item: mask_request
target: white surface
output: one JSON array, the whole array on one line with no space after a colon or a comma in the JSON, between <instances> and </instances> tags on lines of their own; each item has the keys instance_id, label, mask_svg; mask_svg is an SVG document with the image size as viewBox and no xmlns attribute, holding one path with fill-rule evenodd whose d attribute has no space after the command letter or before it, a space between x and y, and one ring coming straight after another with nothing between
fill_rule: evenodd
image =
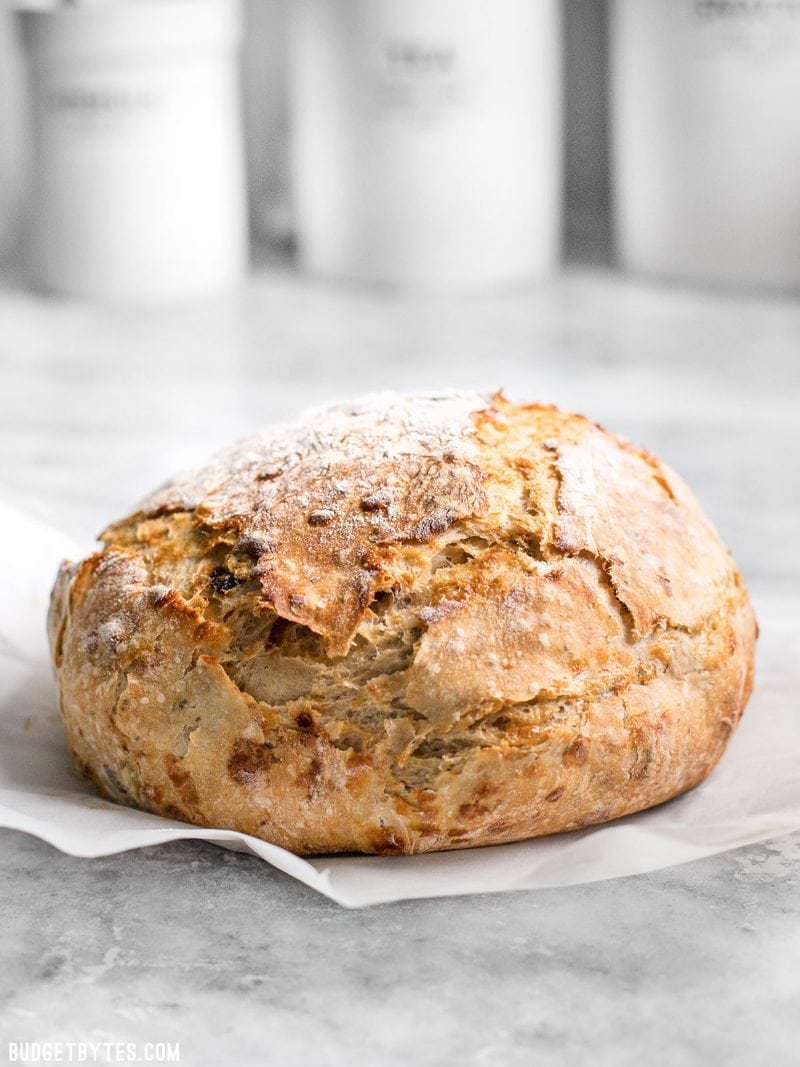
<instances>
[{"instance_id":1,"label":"white surface","mask_svg":"<svg viewBox=\"0 0 800 1067\"><path fill-rule=\"evenodd\" d=\"M1 831L0 865L2 1040L108 1034L123 1040L181 1040L185 1064L298 1065L568 1065L784 1067L795 1063L800 1037L800 834L638 877L551 890L418 901L347 911L255 860L193 841L94 860L72 859L23 834ZM0 494L84 540L177 468L202 460L212 448L309 404L383 388L505 386L513 397L552 400L588 413L661 453L692 484L741 564L757 604L782 599L796 615L800 572L800 424L800 304L663 288L575 269L548 286L484 297L422 299L353 288L310 285L284 271L258 276L238 298L180 311L143 315L41 300L8 286L0 295ZM797 662L762 659L758 685L797 692Z\"/></svg>"}]
</instances>

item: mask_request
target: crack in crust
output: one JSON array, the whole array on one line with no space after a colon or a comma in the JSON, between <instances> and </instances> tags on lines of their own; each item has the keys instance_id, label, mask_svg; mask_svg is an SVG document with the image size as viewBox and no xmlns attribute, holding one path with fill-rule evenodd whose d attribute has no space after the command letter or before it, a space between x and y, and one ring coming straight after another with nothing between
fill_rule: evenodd
<instances>
[{"instance_id":1,"label":"crack in crust","mask_svg":"<svg viewBox=\"0 0 800 1067\"><path fill-rule=\"evenodd\" d=\"M658 460L585 419L540 405L514 406L498 394L489 402L473 396L382 398L331 410L231 449L208 467L177 480L104 532L105 550L60 575L51 606L50 631L68 737L79 766L104 792L120 800L197 823L233 826L299 851L415 851L513 840L601 821L660 802L698 782L718 759L751 691L754 624L746 592L728 554L683 483Z\"/></svg>"}]
</instances>

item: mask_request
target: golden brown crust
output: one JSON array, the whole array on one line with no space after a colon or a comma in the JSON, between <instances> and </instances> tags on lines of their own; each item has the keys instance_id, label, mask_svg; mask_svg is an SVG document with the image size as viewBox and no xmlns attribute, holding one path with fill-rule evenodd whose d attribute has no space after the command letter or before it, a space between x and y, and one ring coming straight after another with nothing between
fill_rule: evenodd
<instances>
[{"instance_id":1,"label":"golden brown crust","mask_svg":"<svg viewBox=\"0 0 800 1067\"><path fill-rule=\"evenodd\" d=\"M104 533L105 548L78 565L62 567L53 595L49 626L68 740L79 768L112 798L194 823L235 828L299 852L412 852L510 841L602 822L661 802L697 784L716 763L747 702L752 683L755 624L744 586L729 555L684 484L655 458L584 419L549 407L512 405L501 396L450 395L439 398L382 397L321 412L243 444L166 487Z\"/></svg>"}]
</instances>

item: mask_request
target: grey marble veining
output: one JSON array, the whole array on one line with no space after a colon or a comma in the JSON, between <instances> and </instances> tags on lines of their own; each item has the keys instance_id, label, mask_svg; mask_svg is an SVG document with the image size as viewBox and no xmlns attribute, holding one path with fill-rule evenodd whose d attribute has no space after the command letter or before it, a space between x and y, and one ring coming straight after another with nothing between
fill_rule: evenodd
<instances>
[{"instance_id":1,"label":"grey marble veining","mask_svg":"<svg viewBox=\"0 0 800 1067\"><path fill-rule=\"evenodd\" d=\"M797 1063L800 965L800 834L655 874L568 889L411 902L347 912L252 857L182 842L90 863L57 854L36 840L4 831L2 873L4 1039L113 1035L116 1040L181 1040L182 1062L214 1067L220 1063L437 1065L530 1064L787 1065Z\"/></svg>"},{"instance_id":2,"label":"grey marble veining","mask_svg":"<svg viewBox=\"0 0 800 1067\"><path fill-rule=\"evenodd\" d=\"M800 1061L800 834L654 874L572 889L403 903L348 913L254 859L190 842L92 861L69 858L22 834L0 834L0 1056L9 1040L180 1040L184 1064L500 1064L790 1065ZM241 294L183 310L142 313L43 300L8 284L0 292L0 494L85 539L175 469L203 459L210 449L309 404L382 388L505 387L510 396L562 402L638 439L677 467L697 491L735 553L754 591L796 597L800 583L800 304L786 300L662 288L591 270L575 270L538 289L485 296L419 297L305 282L280 269L259 274Z\"/></svg>"}]
</instances>

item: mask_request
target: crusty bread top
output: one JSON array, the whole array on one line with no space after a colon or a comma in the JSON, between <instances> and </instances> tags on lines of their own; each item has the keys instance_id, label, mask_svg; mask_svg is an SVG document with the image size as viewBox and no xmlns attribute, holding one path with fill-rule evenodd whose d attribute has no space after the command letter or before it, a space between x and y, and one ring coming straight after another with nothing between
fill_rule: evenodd
<instances>
[{"instance_id":1,"label":"crusty bread top","mask_svg":"<svg viewBox=\"0 0 800 1067\"><path fill-rule=\"evenodd\" d=\"M717 608L735 570L729 556L682 481L654 457L586 419L548 406L510 404L504 397L462 393L405 397L387 392L355 403L316 410L219 453L207 466L176 478L144 501L131 517L109 528L102 537L109 543L126 543L140 522L183 512L220 540L259 577L265 608L324 637L331 655L344 655L372 600L382 590L402 588L420 567L436 569L430 555L448 544L450 531L549 562L563 557L564 596L581 577L569 561L590 560L598 566L632 636L639 639L660 626L695 629ZM459 615L481 613L481 589L459 594ZM446 626L454 612L445 595L429 621L429 630ZM524 603L524 591L508 613L519 618L542 607ZM587 593L576 588L571 596L578 611Z\"/></svg>"},{"instance_id":2,"label":"crusty bread top","mask_svg":"<svg viewBox=\"0 0 800 1067\"><path fill-rule=\"evenodd\" d=\"M471 415L487 405L478 394L445 393L411 397L385 393L348 404L310 410L293 422L278 426L223 451L207 466L178 478L141 504L141 513L150 516L189 509L212 528L235 528L240 534L239 546L256 564L265 597L280 616L305 625L327 638L332 649L345 650L378 584L382 559L392 544L425 542L460 519L482 512L486 506Z\"/></svg>"}]
</instances>

